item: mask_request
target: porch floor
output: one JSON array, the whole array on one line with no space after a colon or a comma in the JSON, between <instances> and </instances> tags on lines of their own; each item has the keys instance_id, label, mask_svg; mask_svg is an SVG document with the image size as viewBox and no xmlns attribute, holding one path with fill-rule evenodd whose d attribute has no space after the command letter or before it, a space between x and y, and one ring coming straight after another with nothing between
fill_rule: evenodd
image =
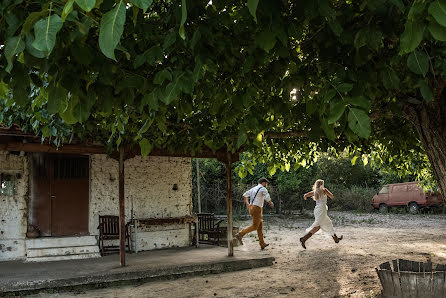
<instances>
[{"instance_id":1,"label":"porch floor","mask_svg":"<svg viewBox=\"0 0 446 298\"><path fill-rule=\"evenodd\" d=\"M0 294L23 294L47 290L69 290L78 288L101 287L107 286L112 284L117 285L144 282L156 279L168 279L190 275L217 273L262 267L272 265L274 258L266 251L244 251L239 248L235 248L234 257L227 257L227 248L204 245L199 248L191 247L148 251L130 254L126 254L126 267L120 267L118 254L110 255L99 258L75 260L29 263L18 261L0 262Z\"/></svg>"}]
</instances>

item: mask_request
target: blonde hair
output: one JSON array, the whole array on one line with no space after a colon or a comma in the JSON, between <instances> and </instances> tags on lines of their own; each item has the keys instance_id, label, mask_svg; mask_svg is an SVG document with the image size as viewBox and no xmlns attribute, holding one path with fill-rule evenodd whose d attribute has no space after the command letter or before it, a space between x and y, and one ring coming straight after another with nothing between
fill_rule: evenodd
<instances>
[{"instance_id":1,"label":"blonde hair","mask_svg":"<svg viewBox=\"0 0 446 298\"><path fill-rule=\"evenodd\" d=\"M320 188L324 186L324 180L320 179L317 179L313 186L313 191L314 195L313 196L313 200L318 200L324 193L324 191Z\"/></svg>"}]
</instances>

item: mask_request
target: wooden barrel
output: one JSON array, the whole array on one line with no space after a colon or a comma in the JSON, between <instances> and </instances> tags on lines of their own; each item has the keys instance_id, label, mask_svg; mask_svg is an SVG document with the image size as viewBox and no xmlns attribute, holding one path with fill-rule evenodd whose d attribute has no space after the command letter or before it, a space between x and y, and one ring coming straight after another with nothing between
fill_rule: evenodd
<instances>
[{"instance_id":1,"label":"wooden barrel","mask_svg":"<svg viewBox=\"0 0 446 298\"><path fill-rule=\"evenodd\" d=\"M438 264L434 270L432 262L419 262L399 259L388 262L382 263L379 268L375 268L382 285L382 297L418 297L429 298L446 297L446 288L445 277L446 265Z\"/></svg>"}]
</instances>

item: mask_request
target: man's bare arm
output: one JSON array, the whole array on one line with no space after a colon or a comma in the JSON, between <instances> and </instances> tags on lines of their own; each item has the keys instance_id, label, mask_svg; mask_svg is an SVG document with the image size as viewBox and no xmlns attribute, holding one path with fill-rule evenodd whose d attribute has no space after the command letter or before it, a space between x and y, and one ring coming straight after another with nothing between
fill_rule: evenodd
<instances>
[{"instance_id":1,"label":"man's bare arm","mask_svg":"<svg viewBox=\"0 0 446 298\"><path fill-rule=\"evenodd\" d=\"M247 197L243 196L245 203L246 206L249 210L249 202Z\"/></svg>"}]
</instances>

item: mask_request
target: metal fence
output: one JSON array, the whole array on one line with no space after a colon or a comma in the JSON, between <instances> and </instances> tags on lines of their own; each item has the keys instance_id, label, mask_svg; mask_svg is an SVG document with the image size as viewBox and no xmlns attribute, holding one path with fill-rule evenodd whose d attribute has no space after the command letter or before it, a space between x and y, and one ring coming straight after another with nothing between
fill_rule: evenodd
<instances>
[{"instance_id":1,"label":"metal fence","mask_svg":"<svg viewBox=\"0 0 446 298\"><path fill-rule=\"evenodd\" d=\"M200 186L200 190L201 212L209 212L217 214L226 214L226 183L214 182L212 183L202 183ZM251 184L232 184L232 196L233 214L236 216L247 212L243 198L243 193L247 190L257 185L257 183ZM267 188L270 195L274 200L275 204L275 209L268 208L264 208L264 213L281 213L281 204L280 193L278 190L277 186L268 186ZM194 212L198 212L198 193L197 184L193 183L193 198Z\"/></svg>"}]
</instances>

